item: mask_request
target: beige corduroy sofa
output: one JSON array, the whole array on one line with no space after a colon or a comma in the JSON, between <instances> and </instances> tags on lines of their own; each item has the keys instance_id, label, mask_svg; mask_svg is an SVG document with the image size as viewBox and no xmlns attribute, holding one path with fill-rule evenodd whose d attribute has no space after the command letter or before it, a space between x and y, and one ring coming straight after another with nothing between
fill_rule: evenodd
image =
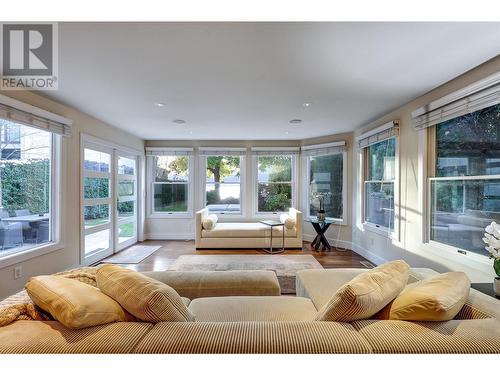
<instances>
[{"instance_id":1,"label":"beige corduroy sofa","mask_svg":"<svg viewBox=\"0 0 500 375\"><path fill-rule=\"evenodd\" d=\"M196 212L195 219L195 245L197 249L224 248L238 249L239 248L270 248L270 227L260 222L217 222L215 226L211 229L203 229L203 219L207 218L209 214L208 207ZM277 227L273 228L273 247L282 247L283 237L283 230L285 230L285 248L302 248L302 226L303 216L302 212L290 207L288 214L295 222L294 228Z\"/></svg>"},{"instance_id":2,"label":"beige corduroy sofa","mask_svg":"<svg viewBox=\"0 0 500 375\"><path fill-rule=\"evenodd\" d=\"M196 316L196 322L163 322L155 324L136 322L115 323L77 330L69 330L56 321L17 321L0 329L0 353L500 353L500 301L471 289L469 299L455 319L444 322L414 322L390 320L365 320L348 323L336 322L314 321L317 312L340 286L365 270L355 269L305 270L297 273L297 297L277 296L279 290L271 271L256 271L245 276L245 282L241 283L236 273L228 277L221 272L214 276L206 273L201 278L195 274L184 274L180 279L173 272L147 273L152 277L169 282L183 295L182 287L192 297L197 293L204 295L222 295L221 289L200 287L199 280L204 279L213 285L223 279L233 283L233 292L239 288L240 293L273 294L265 296L235 296L194 298L188 307ZM412 269L409 283L436 274L430 269ZM257 292L250 290L248 282L260 275L265 279L264 287Z\"/></svg>"}]
</instances>

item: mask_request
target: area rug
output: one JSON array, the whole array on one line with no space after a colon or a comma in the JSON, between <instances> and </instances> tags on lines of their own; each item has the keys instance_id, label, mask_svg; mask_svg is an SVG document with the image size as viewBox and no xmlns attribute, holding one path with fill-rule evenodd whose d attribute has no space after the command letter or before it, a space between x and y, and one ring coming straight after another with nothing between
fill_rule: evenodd
<instances>
[{"instance_id":1,"label":"area rug","mask_svg":"<svg viewBox=\"0 0 500 375\"><path fill-rule=\"evenodd\" d=\"M102 261L102 263L125 264L135 264L139 263L146 258L151 255L162 246L151 246L135 245L112 256Z\"/></svg>"},{"instance_id":2,"label":"area rug","mask_svg":"<svg viewBox=\"0 0 500 375\"><path fill-rule=\"evenodd\" d=\"M196 270L211 271L242 270L273 270L276 274L283 294L295 294L295 276L297 271L305 269L323 269L321 265L312 255L182 255L170 266L169 270L184 271L192 271Z\"/></svg>"}]
</instances>

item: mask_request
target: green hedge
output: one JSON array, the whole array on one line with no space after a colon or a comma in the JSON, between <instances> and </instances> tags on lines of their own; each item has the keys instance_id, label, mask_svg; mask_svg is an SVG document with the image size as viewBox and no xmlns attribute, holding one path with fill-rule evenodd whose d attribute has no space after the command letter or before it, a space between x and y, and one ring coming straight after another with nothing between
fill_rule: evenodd
<instances>
[{"instance_id":1,"label":"green hedge","mask_svg":"<svg viewBox=\"0 0 500 375\"><path fill-rule=\"evenodd\" d=\"M30 210L34 214L49 213L50 179L50 160L33 160L19 161L1 160L0 165L1 197L1 205L13 215L15 210L26 209Z\"/></svg>"}]
</instances>

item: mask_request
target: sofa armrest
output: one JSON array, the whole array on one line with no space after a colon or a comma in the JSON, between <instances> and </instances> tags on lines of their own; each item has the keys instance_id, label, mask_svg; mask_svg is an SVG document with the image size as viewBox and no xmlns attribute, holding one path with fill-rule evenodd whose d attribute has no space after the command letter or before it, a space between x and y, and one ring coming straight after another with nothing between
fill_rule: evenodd
<instances>
[{"instance_id":1,"label":"sofa armrest","mask_svg":"<svg viewBox=\"0 0 500 375\"><path fill-rule=\"evenodd\" d=\"M206 207L196 212L195 217L195 247L199 247L199 243L201 239L202 229L202 222L204 218L208 217L209 213L207 208Z\"/></svg>"},{"instance_id":2,"label":"sofa armrest","mask_svg":"<svg viewBox=\"0 0 500 375\"><path fill-rule=\"evenodd\" d=\"M291 218L295 220L296 232L296 236L301 242L302 240L302 235L303 217L303 213L293 208L289 208L289 212L288 214Z\"/></svg>"}]
</instances>

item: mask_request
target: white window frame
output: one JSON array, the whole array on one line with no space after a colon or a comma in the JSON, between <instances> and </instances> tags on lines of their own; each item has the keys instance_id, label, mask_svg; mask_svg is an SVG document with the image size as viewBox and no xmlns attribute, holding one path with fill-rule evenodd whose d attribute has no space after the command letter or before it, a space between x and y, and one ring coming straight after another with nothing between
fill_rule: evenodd
<instances>
[{"instance_id":1,"label":"white window frame","mask_svg":"<svg viewBox=\"0 0 500 375\"><path fill-rule=\"evenodd\" d=\"M277 219L281 214L289 212L288 211L268 212L259 212L258 209L258 157L267 155L254 155L252 157L252 216L257 219L268 218ZM292 163L291 178L292 197L291 208L297 208L298 177L299 175L297 157L298 159L298 151L287 153L287 148L269 148L269 150L274 150L281 151L282 155L291 156ZM299 150L295 147L291 147L290 151ZM256 147L251 150L260 150Z\"/></svg>"},{"instance_id":2,"label":"white window frame","mask_svg":"<svg viewBox=\"0 0 500 375\"><path fill-rule=\"evenodd\" d=\"M479 180L500 179L500 175L466 176L440 177L434 177L437 160L435 156L437 151L436 126L430 126L422 132L425 138L425 147L428 151L422 161L425 166L423 169L424 177L426 184L426 188L422 198L424 203L423 228L422 243L432 248L436 253L436 250L448 255L452 259L457 256L464 257L478 263L491 266L491 261L487 255L481 255L463 248L453 246L437 241L431 239L432 192L432 181L473 180Z\"/></svg>"},{"instance_id":3,"label":"white window frame","mask_svg":"<svg viewBox=\"0 0 500 375\"><path fill-rule=\"evenodd\" d=\"M348 210L347 203L347 150L342 152L338 152L342 154L343 171L342 176L343 181L342 186L342 219L338 218L334 218L328 217L328 219L334 220L334 224L341 225L347 225L347 214ZM304 173L304 180L305 186L303 190L304 191L303 198L303 204L304 210L306 217L311 218L315 217L310 213L310 184L309 180L310 172L310 163L311 159L315 155L303 155L303 162L302 166ZM317 156L325 156L339 154L331 152L333 153L327 153Z\"/></svg>"},{"instance_id":4,"label":"white window frame","mask_svg":"<svg viewBox=\"0 0 500 375\"><path fill-rule=\"evenodd\" d=\"M50 219L51 241L45 244L21 251L11 253L0 258L0 268L2 268L26 261L33 258L56 251L65 247L61 235L61 224L64 219L61 216L61 201L62 187L61 185L63 181L62 176L61 160L62 150L62 136L57 134L51 133L51 168L50 183L51 193L49 198L50 212ZM20 125L29 126L20 122Z\"/></svg>"},{"instance_id":5,"label":"white window frame","mask_svg":"<svg viewBox=\"0 0 500 375\"><path fill-rule=\"evenodd\" d=\"M359 176L360 190L360 205L361 213L360 211L361 222L363 229L391 239L396 241L400 241L400 143L399 136L389 137L391 138L395 138L395 177L393 181L386 181L394 183L394 227L392 231L386 227L366 221L366 182L370 182L366 179L368 166L367 159L367 148L362 148L358 147L359 158L360 162L360 172ZM376 134L388 129L396 124L399 126L399 121L392 121L363 134L358 139L362 137L376 136ZM380 183L384 181L376 181ZM381 141L389 139L387 138Z\"/></svg>"},{"instance_id":6,"label":"white window frame","mask_svg":"<svg viewBox=\"0 0 500 375\"><path fill-rule=\"evenodd\" d=\"M116 199L116 192L115 179L113 175L114 166L113 168L114 161L113 148L98 142L94 142L88 137L82 134L81 141L81 148L80 171L81 175L80 186L81 201L80 224L81 235L80 254L80 264L90 265L104 258L113 254L114 246L113 240L114 236L114 226L115 218L114 203ZM105 223L97 225L91 228L85 228L84 210L85 206L99 205L102 204L108 204L109 221ZM84 183L85 178L105 178L109 180L109 198L85 198ZM108 172L94 171L88 171L84 169L85 157L85 149L89 149L107 154L110 156ZM85 245L85 237L105 230L109 230L108 247L105 249L99 250L86 254Z\"/></svg>"},{"instance_id":7,"label":"white window frame","mask_svg":"<svg viewBox=\"0 0 500 375\"><path fill-rule=\"evenodd\" d=\"M138 190L139 186L139 159L137 154L132 154L115 148L115 162L116 166L115 175L115 190L117 207L118 203L130 201L134 201L134 211L132 216L124 218L120 218L118 212L118 206L117 209L117 213L115 233L115 249L119 251L137 242L139 237L139 209L140 203L139 201L140 195ZM119 231L120 226L134 222L135 226L135 235L120 243L119 240ZM134 175L120 174L119 171L119 159L120 157L129 159L134 161ZM119 197L119 185L121 181L132 182L134 187L134 192L133 196Z\"/></svg>"},{"instance_id":8,"label":"white window frame","mask_svg":"<svg viewBox=\"0 0 500 375\"><path fill-rule=\"evenodd\" d=\"M498 104L498 85L500 81L500 71L495 73L460 89L426 104L412 112L414 128L417 132L418 144L418 185L421 189L418 195L418 208L423 215L418 215L417 224L420 230L419 243L419 250L423 251L430 257L434 257L438 259L449 260L489 275L492 274L491 261L488 257L468 251L464 254L458 252L458 248L435 241L430 241L430 233L431 197L430 190L431 184L429 180L435 172L435 137L430 136L430 132L424 128L429 128L440 122L493 105Z\"/></svg>"},{"instance_id":9,"label":"white window frame","mask_svg":"<svg viewBox=\"0 0 500 375\"><path fill-rule=\"evenodd\" d=\"M193 153L188 155L181 155L188 157L188 181L187 183L188 187L187 191L188 195L187 200L187 211L183 212L158 212L154 211L154 184L176 184L174 183L158 183L154 181L154 168L155 170L154 156L147 156L146 160L147 176L146 175L147 183L147 197L148 195L147 204L148 218L170 218L174 219L185 218L193 218L193 201L194 191L193 187L194 167L194 157ZM174 154L168 155L166 152L163 156L177 156ZM182 184L186 184L184 181Z\"/></svg>"},{"instance_id":10,"label":"white window frame","mask_svg":"<svg viewBox=\"0 0 500 375\"><path fill-rule=\"evenodd\" d=\"M240 159L240 180L239 184L240 188L240 212L216 211L209 212L218 215L223 215L227 217L235 218L244 217L245 207L245 199L246 173L246 155L224 155L220 154L215 156L231 156L233 157L238 156ZM202 185L201 197L200 201L203 203L203 207L207 207L206 194L207 178L206 174L206 170L207 157L211 156L213 155L199 155L200 163L200 176L202 180L200 185ZM218 184L224 184L223 182Z\"/></svg>"}]
</instances>

